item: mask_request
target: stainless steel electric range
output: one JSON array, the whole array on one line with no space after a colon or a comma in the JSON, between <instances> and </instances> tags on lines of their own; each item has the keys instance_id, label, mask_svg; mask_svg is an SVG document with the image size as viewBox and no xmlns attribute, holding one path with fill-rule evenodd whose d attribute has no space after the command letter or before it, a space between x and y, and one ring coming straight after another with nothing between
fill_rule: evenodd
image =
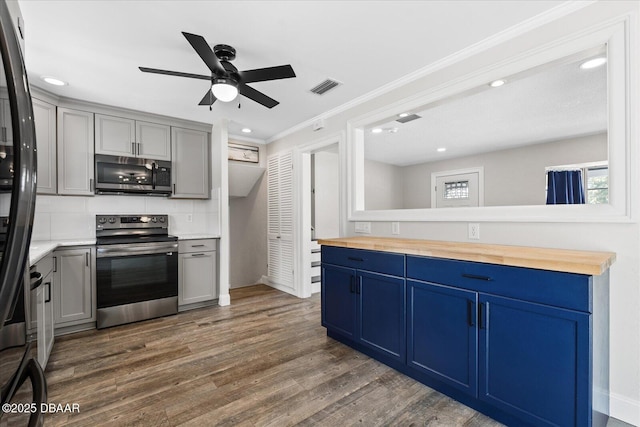
<instances>
[{"instance_id":1,"label":"stainless steel electric range","mask_svg":"<svg viewBox=\"0 0 640 427\"><path fill-rule=\"evenodd\" d=\"M97 273L97 328L103 328L178 313L178 237L168 235L168 223L169 219L167 215L96 215L97 253L96 257Z\"/></svg>"}]
</instances>

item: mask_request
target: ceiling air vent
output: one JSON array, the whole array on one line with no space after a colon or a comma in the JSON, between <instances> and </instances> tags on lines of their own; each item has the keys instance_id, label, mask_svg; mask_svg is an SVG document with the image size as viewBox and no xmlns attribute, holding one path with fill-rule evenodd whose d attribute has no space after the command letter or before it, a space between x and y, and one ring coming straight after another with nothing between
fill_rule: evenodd
<instances>
[{"instance_id":1,"label":"ceiling air vent","mask_svg":"<svg viewBox=\"0 0 640 427\"><path fill-rule=\"evenodd\" d=\"M326 79L326 80L322 82L316 86L311 89L311 92L318 95L322 95L341 84L340 82L330 79Z\"/></svg>"},{"instance_id":2,"label":"ceiling air vent","mask_svg":"<svg viewBox=\"0 0 640 427\"><path fill-rule=\"evenodd\" d=\"M404 123L415 120L420 118L422 117L416 114L412 114L396 119L397 122Z\"/></svg>"}]
</instances>

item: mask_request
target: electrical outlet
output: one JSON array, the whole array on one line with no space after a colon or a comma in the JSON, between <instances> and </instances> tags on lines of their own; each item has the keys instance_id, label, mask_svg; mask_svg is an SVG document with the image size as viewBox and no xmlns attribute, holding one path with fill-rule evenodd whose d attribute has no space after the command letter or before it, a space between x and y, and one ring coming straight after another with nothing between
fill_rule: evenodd
<instances>
[{"instance_id":1,"label":"electrical outlet","mask_svg":"<svg viewBox=\"0 0 640 427\"><path fill-rule=\"evenodd\" d=\"M399 235L400 233L400 223L398 222L392 222L392 234L395 235Z\"/></svg>"},{"instance_id":2,"label":"electrical outlet","mask_svg":"<svg viewBox=\"0 0 640 427\"><path fill-rule=\"evenodd\" d=\"M355 232L357 233L370 234L371 232L371 223L369 222L356 222L355 225Z\"/></svg>"},{"instance_id":3,"label":"electrical outlet","mask_svg":"<svg viewBox=\"0 0 640 427\"><path fill-rule=\"evenodd\" d=\"M479 240L480 238L480 230L479 223L469 223L468 226L468 238L474 240Z\"/></svg>"},{"instance_id":4,"label":"electrical outlet","mask_svg":"<svg viewBox=\"0 0 640 427\"><path fill-rule=\"evenodd\" d=\"M187 214L186 219L186 220L188 223L192 223L193 221L193 215L191 214Z\"/></svg>"}]
</instances>

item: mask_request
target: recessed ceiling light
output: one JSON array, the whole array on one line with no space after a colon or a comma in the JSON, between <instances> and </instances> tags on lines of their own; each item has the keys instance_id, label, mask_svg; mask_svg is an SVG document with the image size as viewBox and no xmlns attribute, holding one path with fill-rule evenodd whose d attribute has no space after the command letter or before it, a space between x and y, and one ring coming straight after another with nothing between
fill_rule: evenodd
<instances>
[{"instance_id":1,"label":"recessed ceiling light","mask_svg":"<svg viewBox=\"0 0 640 427\"><path fill-rule=\"evenodd\" d=\"M441 148L437 148L437 152L445 152L446 150L446 148L444 147L439 147Z\"/></svg>"},{"instance_id":2,"label":"recessed ceiling light","mask_svg":"<svg viewBox=\"0 0 640 427\"><path fill-rule=\"evenodd\" d=\"M499 87L505 84L507 82L504 80L496 80L489 83L489 86L494 87Z\"/></svg>"},{"instance_id":3,"label":"recessed ceiling light","mask_svg":"<svg viewBox=\"0 0 640 427\"><path fill-rule=\"evenodd\" d=\"M41 78L47 83L52 84L50 85L62 86L67 85L67 83L59 79L49 76L42 76Z\"/></svg>"},{"instance_id":4,"label":"recessed ceiling light","mask_svg":"<svg viewBox=\"0 0 640 427\"><path fill-rule=\"evenodd\" d=\"M593 58L582 63L580 66L581 69L590 69L598 67L606 63L607 61L606 57L596 57L598 58Z\"/></svg>"},{"instance_id":5,"label":"recessed ceiling light","mask_svg":"<svg viewBox=\"0 0 640 427\"><path fill-rule=\"evenodd\" d=\"M251 129L247 128L243 128L241 131L244 133L251 133L252 131Z\"/></svg>"},{"instance_id":6,"label":"recessed ceiling light","mask_svg":"<svg viewBox=\"0 0 640 427\"><path fill-rule=\"evenodd\" d=\"M404 112L397 115L401 118L403 118L409 116L409 113L405 112Z\"/></svg>"},{"instance_id":7,"label":"recessed ceiling light","mask_svg":"<svg viewBox=\"0 0 640 427\"><path fill-rule=\"evenodd\" d=\"M376 134L382 133L383 130L380 128L373 128L372 130L371 128L371 133Z\"/></svg>"}]
</instances>

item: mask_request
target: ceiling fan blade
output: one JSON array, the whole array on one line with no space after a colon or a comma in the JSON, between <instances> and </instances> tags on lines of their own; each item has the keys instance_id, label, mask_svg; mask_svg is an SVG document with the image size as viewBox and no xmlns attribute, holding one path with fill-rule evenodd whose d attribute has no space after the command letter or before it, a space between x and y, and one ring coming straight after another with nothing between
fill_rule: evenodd
<instances>
[{"instance_id":1,"label":"ceiling fan blade","mask_svg":"<svg viewBox=\"0 0 640 427\"><path fill-rule=\"evenodd\" d=\"M198 105L207 105L209 106L213 104L216 100L216 99L211 90L208 90L207 92Z\"/></svg>"},{"instance_id":2,"label":"ceiling fan blade","mask_svg":"<svg viewBox=\"0 0 640 427\"><path fill-rule=\"evenodd\" d=\"M279 102L271 98L259 91L248 86L244 84L240 84L239 89L240 94L249 98L260 104L261 104L268 108L272 108L279 104Z\"/></svg>"},{"instance_id":3,"label":"ceiling fan blade","mask_svg":"<svg viewBox=\"0 0 640 427\"><path fill-rule=\"evenodd\" d=\"M184 32L182 33L194 49L212 72L216 75L223 75L227 73L207 42L202 36Z\"/></svg>"},{"instance_id":4,"label":"ceiling fan blade","mask_svg":"<svg viewBox=\"0 0 640 427\"><path fill-rule=\"evenodd\" d=\"M283 79L297 77L291 65L283 65L281 66L277 66L243 71L239 73L243 82L246 83L256 82L272 80Z\"/></svg>"},{"instance_id":5,"label":"ceiling fan blade","mask_svg":"<svg viewBox=\"0 0 640 427\"><path fill-rule=\"evenodd\" d=\"M211 80L211 76L179 72L164 70L145 67L139 67L140 71L150 73L175 76L191 78L206 80Z\"/></svg>"}]
</instances>

